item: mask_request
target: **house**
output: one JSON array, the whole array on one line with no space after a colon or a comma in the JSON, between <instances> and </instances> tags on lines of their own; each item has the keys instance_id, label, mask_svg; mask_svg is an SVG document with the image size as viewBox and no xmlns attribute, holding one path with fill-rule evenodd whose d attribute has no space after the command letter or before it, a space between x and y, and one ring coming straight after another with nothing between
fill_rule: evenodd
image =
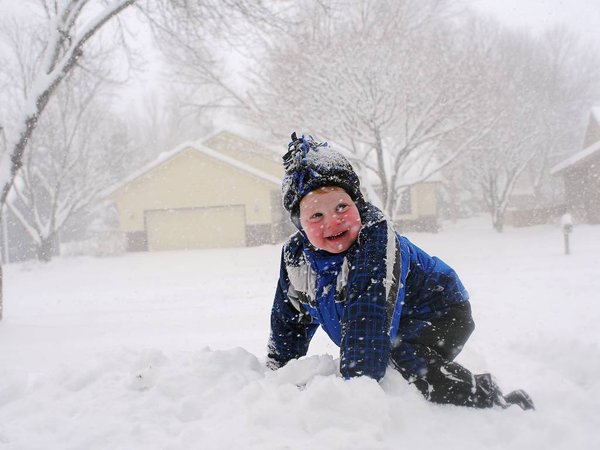
<instances>
[{"instance_id":1,"label":"house","mask_svg":"<svg viewBox=\"0 0 600 450\"><path fill-rule=\"evenodd\" d=\"M395 223L402 232L411 231L437 232L440 228L438 209L438 189L439 181L432 181L422 181L414 184L404 190L397 210Z\"/></svg>"},{"instance_id":2,"label":"house","mask_svg":"<svg viewBox=\"0 0 600 450\"><path fill-rule=\"evenodd\" d=\"M227 247L238 247L276 242L285 236L287 219L281 205L281 182L283 171L280 161L254 143L228 131L223 131L203 141L184 143L165 153L106 192L104 196L113 202L118 212L120 231L126 236L126 247L128 251L145 251Z\"/></svg>"},{"instance_id":3,"label":"house","mask_svg":"<svg viewBox=\"0 0 600 450\"><path fill-rule=\"evenodd\" d=\"M406 187L399 193L400 197L394 215L394 223L401 232L413 231L436 232L440 230L439 198L441 185L443 178L440 172L434 170L438 164L437 159L419 152L414 152L406 161L403 171L399 174L399 178Z\"/></svg>"},{"instance_id":4,"label":"house","mask_svg":"<svg viewBox=\"0 0 600 450\"><path fill-rule=\"evenodd\" d=\"M576 221L593 224L600 224L600 108L594 108L591 113L583 144L583 149L554 166L551 170L551 175L559 175L563 177L565 202L569 211Z\"/></svg>"}]
</instances>

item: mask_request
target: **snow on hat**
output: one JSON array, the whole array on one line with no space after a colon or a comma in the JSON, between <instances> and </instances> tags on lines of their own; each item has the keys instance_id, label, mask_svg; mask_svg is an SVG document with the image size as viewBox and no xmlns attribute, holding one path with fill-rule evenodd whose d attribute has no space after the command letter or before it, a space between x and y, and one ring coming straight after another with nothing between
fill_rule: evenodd
<instances>
[{"instance_id":1,"label":"snow on hat","mask_svg":"<svg viewBox=\"0 0 600 450\"><path fill-rule=\"evenodd\" d=\"M337 186L343 188L354 201L362 202L363 198L358 177L349 161L342 155L330 147L326 142L320 143L315 141L312 136L297 138L295 131L291 136L292 141L288 145L288 151L283 157L283 162L285 173L282 184L283 205L291 215L293 221L298 227L299 205L302 198L310 192L320 187L329 186Z\"/></svg>"}]
</instances>

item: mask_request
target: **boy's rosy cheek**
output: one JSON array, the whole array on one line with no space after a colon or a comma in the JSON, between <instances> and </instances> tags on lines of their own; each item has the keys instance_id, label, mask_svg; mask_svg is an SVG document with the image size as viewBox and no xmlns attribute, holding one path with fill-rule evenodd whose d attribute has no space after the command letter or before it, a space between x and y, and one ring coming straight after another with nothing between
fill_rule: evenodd
<instances>
[{"instance_id":1,"label":"boy's rosy cheek","mask_svg":"<svg viewBox=\"0 0 600 450\"><path fill-rule=\"evenodd\" d=\"M321 230L323 226L319 224L311 224L306 227L307 234L312 234L312 235L316 234Z\"/></svg>"}]
</instances>

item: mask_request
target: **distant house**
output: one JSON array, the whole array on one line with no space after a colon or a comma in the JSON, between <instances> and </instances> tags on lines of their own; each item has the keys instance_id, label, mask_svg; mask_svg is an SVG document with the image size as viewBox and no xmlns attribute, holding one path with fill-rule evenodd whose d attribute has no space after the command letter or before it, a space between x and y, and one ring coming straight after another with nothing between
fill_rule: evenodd
<instances>
[{"instance_id":1,"label":"distant house","mask_svg":"<svg viewBox=\"0 0 600 450\"><path fill-rule=\"evenodd\" d=\"M440 229L438 207L438 191L439 181L427 181L417 183L407 188L403 191L395 222L401 231L421 231L436 232Z\"/></svg>"},{"instance_id":2,"label":"distant house","mask_svg":"<svg viewBox=\"0 0 600 450\"><path fill-rule=\"evenodd\" d=\"M280 188L283 171L280 161L252 142L225 130L203 141L184 143L159 157L105 193L105 197L113 201L117 208L120 229L126 238L127 251L145 251L247 246L276 242L283 237L286 222L281 204Z\"/></svg>"},{"instance_id":3,"label":"distant house","mask_svg":"<svg viewBox=\"0 0 600 450\"><path fill-rule=\"evenodd\" d=\"M594 108L591 113L583 145L583 149L559 163L551 169L551 174L562 176L564 181L565 202L569 211L577 221L594 224L600 223L600 108Z\"/></svg>"},{"instance_id":4,"label":"distant house","mask_svg":"<svg viewBox=\"0 0 600 450\"><path fill-rule=\"evenodd\" d=\"M419 231L436 232L440 229L439 204L440 186L443 179L441 173L437 172L425 177L426 173L431 173L438 161L434 158L426 158L415 152L411 159L406 162L404 171L400 174L400 178L407 187L400 193L401 197L394 215L396 227L403 232L408 231Z\"/></svg>"}]
</instances>

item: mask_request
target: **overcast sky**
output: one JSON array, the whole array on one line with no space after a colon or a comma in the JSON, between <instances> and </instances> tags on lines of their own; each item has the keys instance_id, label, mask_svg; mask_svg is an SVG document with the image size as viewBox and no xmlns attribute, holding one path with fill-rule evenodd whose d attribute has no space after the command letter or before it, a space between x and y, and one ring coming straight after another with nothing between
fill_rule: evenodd
<instances>
[{"instance_id":1,"label":"overcast sky","mask_svg":"<svg viewBox=\"0 0 600 450\"><path fill-rule=\"evenodd\" d=\"M600 0L467 0L474 8L498 18L501 22L513 26L526 27L537 33L557 24L564 25L573 31L594 42L600 49Z\"/></svg>"},{"instance_id":2,"label":"overcast sky","mask_svg":"<svg viewBox=\"0 0 600 450\"><path fill-rule=\"evenodd\" d=\"M600 46L600 0L464 0L474 7L495 17L505 23L529 28L536 32L540 31L557 23L561 23L593 40ZM0 16L12 10L21 10L30 8L24 0L0 0Z\"/></svg>"},{"instance_id":3,"label":"overcast sky","mask_svg":"<svg viewBox=\"0 0 600 450\"><path fill-rule=\"evenodd\" d=\"M463 0L468 4L480 11L496 18L507 25L524 27L536 33L558 24L564 25L574 32L595 43L600 50L600 0ZM31 3L21 0L0 0L0 17L12 12L19 14L29 14L31 10Z\"/></svg>"},{"instance_id":4,"label":"overcast sky","mask_svg":"<svg viewBox=\"0 0 600 450\"><path fill-rule=\"evenodd\" d=\"M495 17L507 24L526 27L531 29L535 32L541 31L555 24L560 23L594 41L600 46L600 0L464 0L474 7ZM24 0L0 0L0 16L11 10L25 10L30 8Z\"/></svg>"}]
</instances>

